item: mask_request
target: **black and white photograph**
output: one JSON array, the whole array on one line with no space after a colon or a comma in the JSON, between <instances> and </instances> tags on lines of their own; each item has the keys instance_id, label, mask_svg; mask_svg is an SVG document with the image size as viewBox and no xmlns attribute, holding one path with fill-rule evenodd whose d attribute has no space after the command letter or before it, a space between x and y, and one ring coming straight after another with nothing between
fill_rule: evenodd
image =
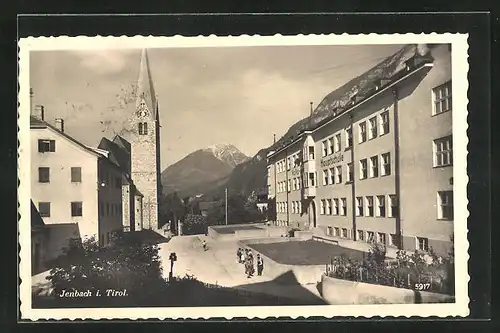
<instances>
[{"instance_id":1,"label":"black and white photograph","mask_svg":"<svg viewBox=\"0 0 500 333\"><path fill-rule=\"evenodd\" d=\"M467 230L467 36L458 34L374 35L332 35L209 37L91 37L25 38L19 42L19 210L20 270L21 315L27 319L68 318L160 318L364 316L464 316L468 315Z\"/></svg>"}]
</instances>

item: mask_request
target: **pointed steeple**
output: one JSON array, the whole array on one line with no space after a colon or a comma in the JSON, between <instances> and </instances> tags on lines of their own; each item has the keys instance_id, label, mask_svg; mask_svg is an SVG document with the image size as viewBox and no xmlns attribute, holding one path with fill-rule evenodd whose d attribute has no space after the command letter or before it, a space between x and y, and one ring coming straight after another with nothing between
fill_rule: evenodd
<instances>
[{"instance_id":1,"label":"pointed steeple","mask_svg":"<svg viewBox=\"0 0 500 333\"><path fill-rule=\"evenodd\" d=\"M152 118L155 119L157 118L157 102L150 70L148 58L146 49L142 50L137 87L136 110L139 110L141 103L145 103L149 111Z\"/></svg>"}]
</instances>

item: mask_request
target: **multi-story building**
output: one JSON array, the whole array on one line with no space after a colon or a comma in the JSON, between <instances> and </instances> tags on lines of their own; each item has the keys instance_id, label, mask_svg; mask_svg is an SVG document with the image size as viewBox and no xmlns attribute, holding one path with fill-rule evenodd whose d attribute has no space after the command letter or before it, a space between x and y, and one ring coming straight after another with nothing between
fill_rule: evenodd
<instances>
[{"instance_id":1,"label":"multi-story building","mask_svg":"<svg viewBox=\"0 0 500 333\"><path fill-rule=\"evenodd\" d=\"M34 113L30 118L31 162L31 197L46 225L72 225L76 228L57 229L60 234L51 238L52 253L65 246L72 239L84 239L93 237L103 245L107 245L113 233L122 230L123 219L122 212L122 184L127 181L126 175L119 166L106 157L108 152L86 146L65 133L63 119L57 119L55 127L44 120L43 107L34 107Z\"/></svg>"},{"instance_id":2,"label":"multi-story building","mask_svg":"<svg viewBox=\"0 0 500 333\"><path fill-rule=\"evenodd\" d=\"M407 250L428 250L432 247L436 252L445 254L450 247L453 230L453 166L451 71L451 51L449 45L418 45L416 55L406 60L392 76L379 78L364 95L353 94L349 103L342 109L334 109L331 116L301 132L293 141L278 148L268 154L268 176L269 198L276 206L276 224L312 229L327 236L364 242L376 242Z\"/></svg>"}]
</instances>

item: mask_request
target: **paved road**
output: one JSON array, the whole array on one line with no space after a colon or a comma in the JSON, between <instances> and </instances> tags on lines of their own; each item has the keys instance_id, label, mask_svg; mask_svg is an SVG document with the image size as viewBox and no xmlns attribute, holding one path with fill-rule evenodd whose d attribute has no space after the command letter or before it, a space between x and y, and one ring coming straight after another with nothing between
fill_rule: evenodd
<instances>
[{"instance_id":1,"label":"paved road","mask_svg":"<svg viewBox=\"0 0 500 333\"><path fill-rule=\"evenodd\" d=\"M162 259L164 274L167 278L170 270L170 262L168 259L171 252L176 252L178 260L174 266L174 275L181 277L187 274L194 275L197 279L206 283L215 284L227 287L235 287L245 290L264 293L277 296L283 296L310 300L320 297L315 285L283 284L271 281L277 277L267 274L265 268L263 276L255 276L248 279L244 273L244 266L236 262L236 251L238 247L236 241L215 241L209 237L203 236L175 236L168 243L160 244L160 255ZM204 251L201 244L203 238L207 241L208 250Z\"/></svg>"}]
</instances>

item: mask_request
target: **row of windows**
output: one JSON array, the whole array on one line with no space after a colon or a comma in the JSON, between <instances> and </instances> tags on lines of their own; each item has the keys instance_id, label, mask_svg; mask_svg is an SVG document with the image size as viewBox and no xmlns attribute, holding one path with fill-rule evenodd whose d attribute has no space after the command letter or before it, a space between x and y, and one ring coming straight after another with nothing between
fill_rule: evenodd
<instances>
[{"instance_id":1,"label":"row of windows","mask_svg":"<svg viewBox=\"0 0 500 333\"><path fill-rule=\"evenodd\" d=\"M147 135L148 133L148 123L144 122L140 122L139 124L138 122L138 131L139 135Z\"/></svg>"},{"instance_id":2,"label":"row of windows","mask_svg":"<svg viewBox=\"0 0 500 333\"><path fill-rule=\"evenodd\" d=\"M295 153L286 159L283 159L277 162L276 163L276 168L278 173L283 172L292 168L300 166L300 155L299 153Z\"/></svg>"},{"instance_id":3,"label":"row of windows","mask_svg":"<svg viewBox=\"0 0 500 333\"><path fill-rule=\"evenodd\" d=\"M285 181L281 181L277 183L277 192L280 193L288 191L296 190L300 190L301 186L301 179L300 177L297 177L290 179L286 182Z\"/></svg>"},{"instance_id":4,"label":"row of windows","mask_svg":"<svg viewBox=\"0 0 500 333\"><path fill-rule=\"evenodd\" d=\"M357 240L369 243L377 243L389 246L397 247L399 243L397 234L388 234L380 232L360 230L356 230ZM351 234L351 230L344 228L334 227L328 226L326 232L328 236L343 238L352 238ZM420 237L415 237L415 244L417 250L425 251L429 251L429 242L428 238Z\"/></svg>"},{"instance_id":5,"label":"row of windows","mask_svg":"<svg viewBox=\"0 0 500 333\"><path fill-rule=\"evenodd\" d=\"M390 153L385 153L378 156L378 155L370 157L369 159L361 159L359 163L360 171L359 179L363 180L369 178L367 177L374 178L379 177L379 161L380 163L380 176L386 176L391 174L391 162Z\"/></svg>"},{"instance_id":6,"label":"row of windows","mask_svg":"<svg viewBox=\"0 0 500 333\"><path fill-rule=\"evenodd\" d=\"M332 199L322 199L320 202L320 214L325 215L335 215L346 216L347 214L347 199L345 198L336 198Z\"/></svg>"},{"instance_id":7,"label":"row of windows","mask_svg":"<svg viewBox=\"0 0 500 333\"><path fill-rule=\"evenodd\" d=\"M362 143L375 138L389 133L390 129L390 122L389 111L385 110L379 114L357 124L358 128L358 143ZM451 110L452 106L452 89L451 80L432 89L433 108L432 115L437 115ZM322 142L322 157L326 156L342 150L341 135L338 133ZM300 163L298 154L292 158L288 158L287 162L283 160L276 163L278 172L289 170L291 164ZM435 158L435 166L448 165L452 165L452 160L451 155L446 152ZM352 128L349 127L344 130L346 143L346 148L352 147ZM438 142L434 152L443 151L451 151L451 140L449 145L445 140L444 144ZM304 152L304 159L315 160L314 146L310 146Z\"/></svg>"},{"instance_id":8,"label":"row of windows","mask_svg":"<svg viewBox=\"0 0 500 333\"><path fill-rule=\"evenodd\" d=\"M81 202L71 202L70 204L71 216L74 217L79 217L83 216L83 203ZM51 203L49 202L39 202L38 205L38 209L41 217L50 217L51 215Z\"/></svg>"},{"instance_id":9,"label":"row of windows","mask_svg":"<svg viewBox=\"0 0 500 333\"><path fill-rule=\"evenodd\" d=\"M38 167L38 182L43 183L50 183L50 167ZM103 180L104 184L110 184L117 188L121 188L122 182L120 177L114 177L109 174L103 174ZM82 183L82 171L81 167L71 167L70 179L72 183Z\"/></svg>"},{"instance_id":10,"label":"row of windows","mask_svg":"<svg viewBox=\"0 0 500 333\"><path fill-rule=\"evenodd\" d=\"M356 216L379 217L397 217L398 213L398 203L397 199L395 195L388 195L388 206L386 203L386 195L378 195L376 196L356 197ZM376 201L374 204L374 197Z\"/></svg>"}]
</instances>

